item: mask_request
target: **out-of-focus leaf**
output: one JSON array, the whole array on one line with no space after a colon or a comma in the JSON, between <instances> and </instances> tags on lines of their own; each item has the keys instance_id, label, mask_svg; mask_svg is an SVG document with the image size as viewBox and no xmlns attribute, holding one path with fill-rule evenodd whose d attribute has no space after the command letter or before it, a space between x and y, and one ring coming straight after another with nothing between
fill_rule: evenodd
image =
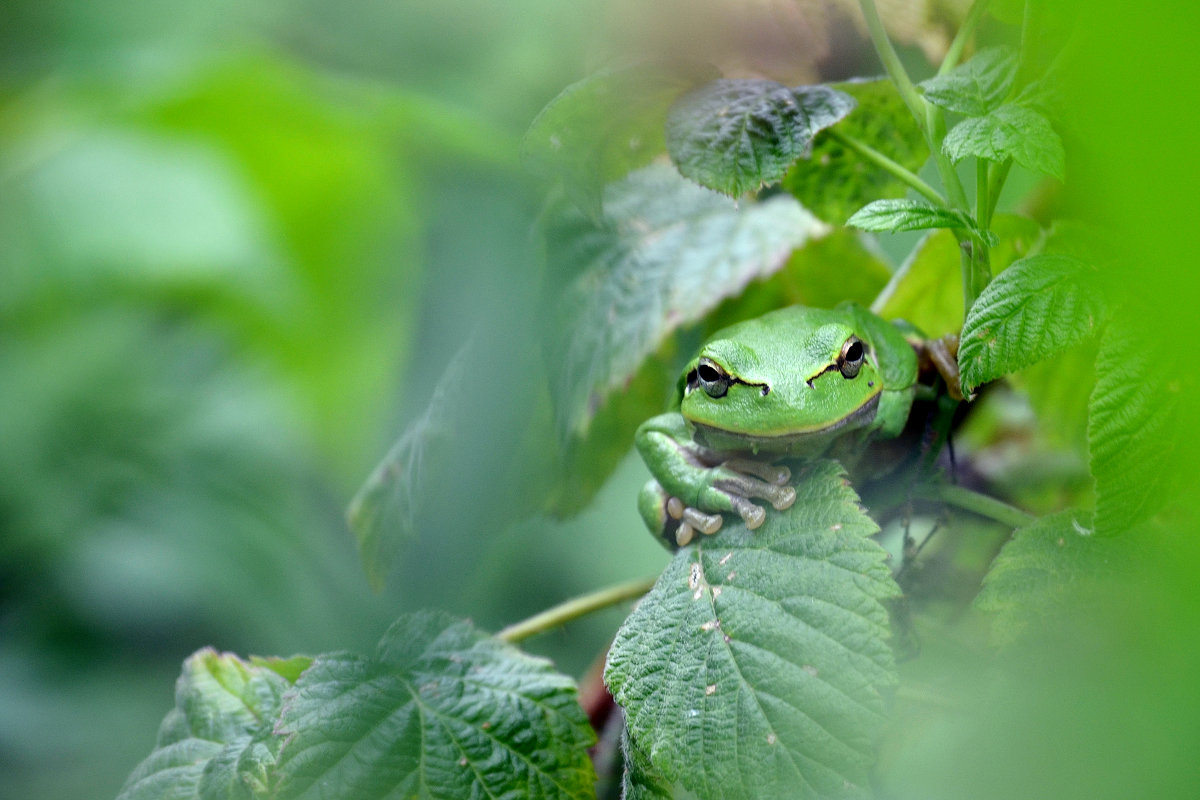
<instances>
[{"instance_id":1,"label":"out-of-focus leaf","mask_svg":"<svg viewBox=\"0 0 1200 800\"><path fill-rule=\"evenodd\" d=\"M665 150L664 130L669 106L679 95L712 73L690 64L687 69L652 63L604 70L568 86L540 112L527 131L522 148L523 160L533 172L561 180L569 196L591 216L599 218L605 185L646 164Z\"/></svg>"},{"instance_id":2,"label":"out-of-focus leaf","mask_svg":"<svg viewBox=\"0 0 1200 800\"><path fill-rule=\"evenodd\" d=\"M428 498L424 488L430 474L437 475L446 455L447 443L456 429L455 411L461 407L452 400L467 386L466 365L468 342L447 365L425 410L412 421L368 477L351 502L347 511L347 521L357 540L361 559L371 586L377 591L382 590L388 573L402 547L415 536L415 525Z\"/></svg>"},{"instance_id":3,"label":"out-of-focus leaf","mask_svg":"<svg viewBox=\"0 0 1200 800\"><path fill-rule=\"evenodd\" d=\"M1089 265L1070 256L1039 254L1017 261L990 282L973 305L964 324L960 340L959 360L963 393L968 395L979 385L1052 356L1094 334L1107 317L1107 304L1090 276L1095 270Z\"/></svg>"},{"instance_id":4,"label":"out-of-focus leaf","mask_svg":"<svg viewBox=\"0 0 1200 800\"><path fill-rule=\"evenodd\" d=\"M1102 337L1096 363L1096 381L1089 405L1088 439L1091 471L1096 483L1095 531L1099 535L1115 535L1148 518L1170 500L1181 479L1177 465L1178 411L1183 394L1196 388L1189 376L1163 369L1156 352L1162 347L1154 332L1145 330L1145 312L1135 317L1126 310L1115 316Z\"/></svg>"},{"instance_id":5,"label":"out-of-focus leaf","mask_svg":"<svg viewBox=\"0 0 1200 800\"><path fill-rule=\"evenodd\" d=\"M857 211L846 221L846 225L868 231L883 232L896 232L940 228L945 228L962 230L992 246L998 243L998 237L990 231L982 230L971 216L961 211L932 205L924 201L908 199L891 199L873 201Z\"/></svg>"},{"instance_id":6,"label":"out-of-focus leaf","mask_svg":"<svg viewBox=\"0 0 1200 800\"><path fill-rule=\"evenodd\" d=\"M925 335L932 338L960 331L963 319L963 301L961 283L961 253L951 231L938 231L925 238L901 266L873 304L871 309L886 319L903 319L913 324ZM999 245L991 250L993 273L1001 272L1013 259L1021 256L1037 243L1040 227L1028 218L1009 215L997 215L992 222L991 231L999 237Z\"/></svg>"},{"instance_id":7,"label":"out-of-focus leaf","mask_svg":"<svg viewBox=\"0 0 1200 800\"><path fill-rule=\"evenodd\" d=\"M532 657L443 614L424 613L400 618L384 636L373 659L342 652L317 657L288 695L275 732L286 739L279 758L280 795L290 798L443 797L593 798L595 777L586 750L596 739L577 700L573 681L554 671L549 661Z\"/></svg>"},{"instance_id":8,"label":"out-of-focus leaf","mask_svg":"<svg viewBox=\"0 0 1200 800\"><path fill-rule=\"evenodd\" d=\"M1016 74L1017 64L1016 54L1008 47L991 47L982 50L946 74L933 77L918 84L927 100L950 111L969 116L980 116L994 109L1006 98Z\"/></svg>"},{"instance_id":9,"label":"out-of-focus leaf","mask_svg":"<svg viewBox=\"0 0 1200 800\"><path fill-rule=\"evenodd\" d=\"M204 649L186 659L176 690L176 706L164 719L154 751L132 771L117 800L159 800L166 798L213 800L220 798L251 798L265 796L279 743L271 732L289 682L273 670L245 662L232 655Z\"/></svg>"},{"instance_id":10,"label":"out-of-focus leaf","mask_svg":"<svg viewBox=\"0 0 1200 800\"><path fill-rule=\"evenodd\" d=\"M1136 550L1128 540L1093 536L1091 514L1070 510L1042 518L1016 532L995 559L976 602L979 608L994 613L993 636L999 643L1012 643L1028 629L1043 629L1063 620L1065 615L1083 608L1093 599L1089 594L1105 587L1105 579L1128 573L1136 556Z\"/></svg>"},{"instance_id":11,"label":"out-of-focus leaf","mask_svg":"<svg viewBox=\"0 0 1200 800\"><path fill-rule=\"evenodd\" d=\"M896 682L889 637L888 615L880 601L899 593L884 562L885 552L869 538L878 528L862 510L839 465L824 460L810 465L797 477L797 502L785 513L768 512L766 524L752 532L728 520L716 536L682 548L619 631L608 656L605 679L625 713L633 745L646 756L655 773L704 797L870 797L867 770L874 761L873 744L884 718L883 693Z\"/></svg>"},{"instance_id":12,"label":"out-of-focus leaf","mask_svg":"<svg viewBox=\"0 0 1200 800\"><path fill-rule=\"evenodd\" d=\"M666 143L672 159L683 175L709 188L737 197L780 180L796 159L809 157L816 134L852 112L856 101L847 94L825 86L805 86L789 88L773 81L754 79L722 79L694 90L675 101L667 118Z\"/></svg>"},{"instance_id":13,"label":"out-of-focus leaf","mask_svg":"<svg viewBox=\"0 0 1200 800\"><path fill-rule=\"evenodd\" d=\"M943 150L956 163L969 155L997 162L1011 158L1026 169L1062 180L1065 174L1065 153L1062 141L1046 117L1032 108L1008 102L980 117L968 118L954 126L943 139Z\"/></svg>"},{"instance_id":14,"label":"out-of-focus leaf","mask_svg":"<svg viewBox=\"0 0 1200 800\"><path fill-rule=\"evenodd\" d=\"M866 160L826 131L816 136L811 157L796 161L783 180L783 187L821 219L839 224L868 202L883 198L901 198L910 188L889 172ZM850 95L857 101L857 110L836 125L835 133L856 139L882 153L911 171L917 172L930 155L922 133L889 80L872 80L831 84L832 88Z\"/></svg>"},{"instance_id":15,"label":"out-of-focus leaf","mask_svg":"<svg viewBox=\"0 0 1200 800\"><path fill-rule=\"evenodd\" d=\"M823 235L828 229L789 197L781 195L759 203L738 203L685 180L670 166L657 165L639 171L610 187L605 200L606 219L604 227L558 226L574 233L567 241L550 241L551 268L557 271L571 270L575 275L556 304L557 312L550 339L551 388L557 426L562 437L585 431L602 402L634 374L645 359L678 326L700 318L727 297L737 294L749 281L774 273L794 250L810 238Z\"/></svg>"}]
</instances>

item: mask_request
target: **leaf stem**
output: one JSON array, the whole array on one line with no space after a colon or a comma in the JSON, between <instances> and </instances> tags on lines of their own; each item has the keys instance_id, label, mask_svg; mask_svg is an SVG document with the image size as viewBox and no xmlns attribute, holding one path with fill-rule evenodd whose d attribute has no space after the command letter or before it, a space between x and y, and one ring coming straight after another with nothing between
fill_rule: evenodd
<instances>
[{"instance_id":1,"label":"leaf stem","mask_svg":"<svg viewBox=\"0 0 1200 800\"><path fill-rule=\"evenodd\" d=\"M936 500L992 520L1014 529L1026 526L1035 521L1035 517L1020 509L990 496L960 486L938 483L917 485L914 489L914 495L922 499Z\"/></svg>"},{"instance_id":2,"label":"leaf stem","mask_svg":"<svg viewBox=\"0 0 1200 800\"><path fill-rule=\"evenodd\" d=\"M925 102L916 89L903 66L887 34L877 10L874 0L860 0L860 4L866 23L870 37L884 67L906 105L923 129L928 139L930 131L925 126Z\"/></svg>"},{"instance_id":3,"label":"leaf stem","mask_svg":"<svg viewBox=\"0 0 1200 800\"><path fill-rule=\"evenodd\" d=\"M641 597L653 587L657 577L639 579L612 586L568 600L515 624L506 627L497 633L496 637L506 642L515 643L552 629L601 609Z\"/></svg>"},{"instance_id":4,"label":"leaf stem","mask_svg":"<svg viewBox=\"0 0 1200 800\"><path fill-rule=\"evenodd\" d=\"M829 128L824 132L831 138L885 170L940 207L947 207L947 201L939 192L914 173L892 159L858 139L843 133L834 128Z\"/></svg>"},{"instance_id":5,"label":"leaf stem","mask_svg":"<svg viewBox=\"0 0 1200 800\"><path fill-rule=\"evenodd\" d=\"M967 43L973 34L988 5L991 0L975 0L968 12L961 26L947 50L937 74L944 75L954 68L959 62Z\"/></svg>"}]
</instances>

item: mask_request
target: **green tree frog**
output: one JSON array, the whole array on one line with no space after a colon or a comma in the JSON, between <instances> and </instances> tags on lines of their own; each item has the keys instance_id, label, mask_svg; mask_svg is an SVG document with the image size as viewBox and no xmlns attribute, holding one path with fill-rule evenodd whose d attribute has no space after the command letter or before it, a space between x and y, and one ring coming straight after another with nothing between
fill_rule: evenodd
<instances>
[{"instance_id":1,"label":"green tree frog","mask_svg":"<svg viewBox=\"0 0 1200 800\"><path fill-rule=\"evenodd\" d=\"M698 532L710 535L720 529L724 513L737 513L751 530L763 524L767 511L753 499L764 500L779 511L796 501L789 467L773 463L780 460L807 460L827 455L846 459L861 451L870 437L896 437L904 428L917 386L918 356L900 329L861 307L847 304L831 310L792 306L723 329L709 339L687 365L678 383L677 409L647 420L637 431L634 442L653 476L639 496L639 509L651 531L682 547Z\"/></svg>"}]
</instances>

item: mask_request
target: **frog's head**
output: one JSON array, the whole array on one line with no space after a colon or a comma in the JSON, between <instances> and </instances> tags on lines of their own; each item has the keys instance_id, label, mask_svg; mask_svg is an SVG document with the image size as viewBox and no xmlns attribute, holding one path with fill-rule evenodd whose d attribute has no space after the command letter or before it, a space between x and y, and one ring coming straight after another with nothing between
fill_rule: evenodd
<instances>
[{"instance_id":1,"label":"frog's head","mask_svg":"<svg viewBox=\"0 0 1200 800\"><path fill-rule=\"evenodd\" d=\"M740 444L749 449L794 449L806 439L828 440L842 432L872 424L883 386L878 364L865 332L856 330L853 316L840 310L786 309L724 329L713 337L687 366L682 382L681 414L696 427L698 438L729 447Z\"/></svg>"}]
</instances>

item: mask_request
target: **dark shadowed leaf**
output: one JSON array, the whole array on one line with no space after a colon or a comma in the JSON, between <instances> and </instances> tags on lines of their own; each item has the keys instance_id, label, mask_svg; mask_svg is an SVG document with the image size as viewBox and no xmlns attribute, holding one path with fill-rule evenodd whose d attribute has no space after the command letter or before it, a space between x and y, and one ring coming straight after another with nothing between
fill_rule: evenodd
<instances>
[{"instance_id":1,"label":"dark shadowed leaf","mask_svg":"<svg viewBox=\"0 0 1200 800\"><path fill-rule=\"evenodd\" d=\"M825 86L805 86L789 88L773 81L752 79L715 81L688 93L674 103L667 118L666 140L669 153L682 174L707 187L735 197L779 181L794 161L809 156L816 133L839 121L853 110L856 101L847 94Z\"/></svg>"}]
</instances>

